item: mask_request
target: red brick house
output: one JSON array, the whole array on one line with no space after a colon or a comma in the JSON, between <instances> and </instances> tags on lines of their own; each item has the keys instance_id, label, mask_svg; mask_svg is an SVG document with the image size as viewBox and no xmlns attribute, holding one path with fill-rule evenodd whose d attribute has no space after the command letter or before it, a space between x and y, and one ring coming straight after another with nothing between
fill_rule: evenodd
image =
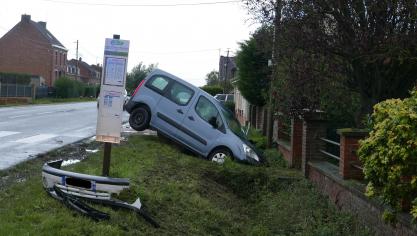
<instances>
[{"instance_id":1,"label":"red brick house","mask_svg":"<svg viewBox=\"0 0 417 236\"><path fill-rule=\"evenodd\" d=\"M67 61L67 50L52 33L47 30L46 26L46 22L33 22L30 15L21 15L21 21L18 23L0 39L0 72L21 73L37 76L44 78L48 86L53 86L55 80L65 74Z\"/></svg>"},{"instance_id":2,"label":"red brick house","mask_svg":"<svg viewBox=\"0 0 417 236\"><path fill-rule=\"evenodd\" d=\"M67 74L70 78L81 81L86 84L93 85L99 85L101 79L102 67L98 65L89 65L89 64L85 62L80 58L79 60L72 59L68 61L67 66Z\"/></svg>"}]
</instances>

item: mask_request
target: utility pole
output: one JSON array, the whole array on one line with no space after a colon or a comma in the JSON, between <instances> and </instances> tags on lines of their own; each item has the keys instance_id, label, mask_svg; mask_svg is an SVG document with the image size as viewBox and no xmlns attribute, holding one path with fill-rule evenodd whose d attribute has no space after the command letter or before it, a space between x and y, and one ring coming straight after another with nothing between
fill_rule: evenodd
<instances>
[{"instance_id":1,"label":"utility pole","mask_svg":"<svg viewBox=\"0 0 417 236\"><path fill-rule=\"evenodd\" d=\"M227 79L228 71L229 58L229 54L230 48L228 48L227 51L226 61L224 65L225 69L224 76L224 84L223 93L226 94L227 92L227 87L226 89L227 83L226 84Z\"/></svg>"},{"instance_id":2,"label":"utility pole","mask_svg":"<svg viewBox=\"0 0 417 236\"><path fill-rule=\"evenodd\" d=\"M274 11L275 11L274 24L273 39L272 52L272 68L270 84L269 95L269 104L267 116L267 146L269 149L272 145L273 128L274 118L275 105L274 92L274 83L276 74L277 58L277 36L279 29L280 24L281 16L282 3L281 0L276 0L276 3Z\"/></svg>"},{"instance_id":3,"label":"utility pole","mask_svg":"<svg viewBox=\"0 0 417 236\"><path fill-rule=\"evenodd\" d=\"M77 39L76 44L76 62L77 60L76 65L76 80L78 80L78 73L79 63L78 50L79 42Z\"/></svg>"}]
</instances>

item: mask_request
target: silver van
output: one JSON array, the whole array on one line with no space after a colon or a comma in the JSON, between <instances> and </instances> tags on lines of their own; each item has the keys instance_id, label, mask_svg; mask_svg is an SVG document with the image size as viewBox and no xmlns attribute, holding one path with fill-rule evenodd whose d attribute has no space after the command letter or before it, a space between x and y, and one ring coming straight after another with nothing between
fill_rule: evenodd
<instances>
[{"instance_id":1,"label":"silver van","mask_svg":"<svg viewBox=\"0 0 417 236\"><path fill-rule=\"evenodd\" d=\"M261 155L246 138L239 123L234 117L233 113L221 104L209 94L202 90L177 77L159 69L155 69L141 82L132 95L125 107L127 112L130 114L129 122L132 128L139 131L149 128L154 130L183 145L192 151L215 162L223 163L226 157L231 157L235 160L256 164L262 162Z\"/></svg>"}]
</instances>

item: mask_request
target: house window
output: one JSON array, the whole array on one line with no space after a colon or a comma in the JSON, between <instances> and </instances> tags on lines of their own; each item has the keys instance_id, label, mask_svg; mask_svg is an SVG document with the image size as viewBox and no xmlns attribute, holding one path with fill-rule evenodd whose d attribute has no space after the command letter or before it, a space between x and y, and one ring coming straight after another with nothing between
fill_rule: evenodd
<instances>
[{"instance_id":1,"label":"house window","mask_svg":"<svg viewBox=\"0 0 417 236\"><path fill-rule=\"evenodd\" d=\"M55 63L57 66L58 62L58 53L59 52L55 51Z\"/></svg>"}]
</instances>

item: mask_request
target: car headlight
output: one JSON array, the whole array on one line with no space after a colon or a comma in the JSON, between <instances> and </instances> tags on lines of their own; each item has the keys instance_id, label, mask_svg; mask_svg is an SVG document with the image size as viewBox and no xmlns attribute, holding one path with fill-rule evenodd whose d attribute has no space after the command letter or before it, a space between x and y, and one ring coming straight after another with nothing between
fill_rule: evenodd
<instances>
[{"instance_id":1,"label":"car headlight","mask_svg":"<svg viewBox=\"0 0 417 236\"><path fill-rule=\"evenodd\" d=\"M258 162L259 162L259 158L257 154L254 151L254 150L245 144L243 144L243 149L246 156L257 161Z\"/></svg>"}]
</instances>

